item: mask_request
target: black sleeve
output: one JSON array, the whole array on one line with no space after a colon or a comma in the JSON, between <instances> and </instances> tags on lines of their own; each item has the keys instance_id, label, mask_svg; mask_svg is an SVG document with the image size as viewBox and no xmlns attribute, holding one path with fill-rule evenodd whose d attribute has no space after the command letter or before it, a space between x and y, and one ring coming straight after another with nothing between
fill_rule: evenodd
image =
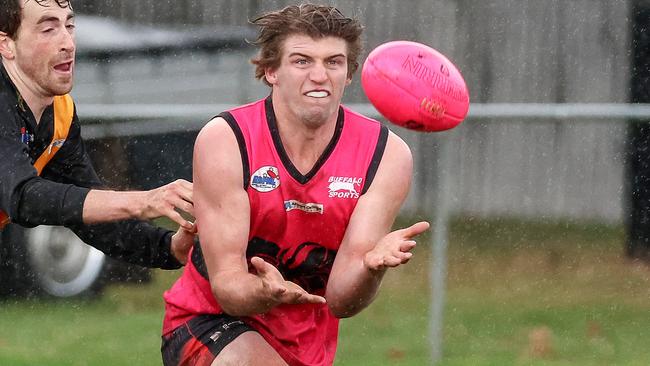
<instances>
[{"instance_id":1,"label":"black sleeve","mask_svg":"<svg viewBox=\"0 0 650 366\"><path fill-rule=\"evenodd\" d=\"M168 269L176 269L182 266L171 253L170 248L172 232L137 220L126 220L118 222L90 225L70 225L70 229L85 242L100 250L110 257L146 267Z\"/></svg>"},{"instance_id":2,"label":"black sleeve","mask_svg":"<svg viewBox=\"0 0 650 366\"><path fill-rule=\"evenodd\" d=\"M87 195L91 188L100 188L102 185L91 163L82 141L78 119L75 114L69 135L64 144L39 177L32 165L27 148L20 140L19 126L16 122L14 128L6 127L5 121L0 121L0 153L3 158L0 161L0 185L2 189L0 196L0 207L11 215L12 221L23 226L31 227L43 224L65 226L71 229L84 241L112 257L143 266L169 269L178 268L182 265L170 254L171 232L154 226L147 222L132 220L95 225L84 225L83 220L83 204Z\"/></svg>"},{"instance_id":3,"label":"black sleeve","mask_svg":"<svg viewBox=\"0 0 650 366\"><path fill-rule=\"evenodd\" d=\"M143 266L167 269L174 269L182 266L171 254L170 249L172 232L153 225L148 222L136 220L125 220L117 222L89 225L79 222L66 225L85 242L102 251L110 257ZM80 134L80 127L76 116L65 144L43 171L43 177L77 186L96 189L103 188L103 183L99 178L92 164Z\"/></svg>"},{"instance_id":4,"label":"black sleeve","mask_svg":"<svg viewBox=\"0 0 650 366\"><path fill-rule=\"evenodd\" d=\"M82 221L82 207L88 189L68 184L59 183L39 177L31 162L27 145L21 142L20 125L12 113L2 113L0 120L0 209L8 213L14 222L24 226L31 227L42 224L55 225L64 225Z\"/></svg>"}]
</instances>

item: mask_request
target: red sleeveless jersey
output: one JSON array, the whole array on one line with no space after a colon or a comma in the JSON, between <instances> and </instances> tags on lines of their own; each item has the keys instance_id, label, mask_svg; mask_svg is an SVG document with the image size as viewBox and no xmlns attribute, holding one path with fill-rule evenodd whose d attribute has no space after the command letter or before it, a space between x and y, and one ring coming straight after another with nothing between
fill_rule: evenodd
<instances>
[{"instance_id":1,"label":"red sleeveless jersey","mask_svg":"<svg viewBox=\"0 0 650 366\"><path fill-rule=\"evenodd\" d=\"M248 194L251 210L249 241L246 254L247 258L258 256L277 267L286 280L294 281L311 294L324 295L331 267L358 199L369 188L383 154L389 130L378 122L355 113L344 107L340 107L334 136L311 171L303 176L289 160L281 141L270 97L264 100L233 109L220 115L232 128L238 140L244 171L244 186ZM280 305L265 313L243 319L264 337L290 365L330 365L334 362L338 332L338 319L334 317L326 304ZM220 313L221 309L212 295L199 245L195 247L183 274L170 290L165 293L166 311L162 333L169 333L193 316L200 314Z\"/></svg>"}]
</instances>

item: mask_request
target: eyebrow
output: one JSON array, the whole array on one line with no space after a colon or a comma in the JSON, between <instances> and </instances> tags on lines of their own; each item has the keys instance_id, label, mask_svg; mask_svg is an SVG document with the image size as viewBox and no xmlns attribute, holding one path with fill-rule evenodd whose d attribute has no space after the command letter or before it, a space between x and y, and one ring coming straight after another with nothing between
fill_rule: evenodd
<instances>
[{"instance_id":1,"label":"eyebrow","mask_svg":"<svg viewBox=\"0 0 650 366\"><path fill-rule=\"evenodd\" d=\"M307 58L313 58L312 56L306 55L302 53L298 52L294 52L290 54L289 53L288 57L292 57L297 56ZM326 59L331 59L339 57L341 57L345 58L346 56L345 54L339 53L341 54L337 54L330 56L326 57Z\"/></svg>"},{"instance_id":2,"label":"eyebrow","mask_svg":"<svg viewBox=\"0 0 650 366\"><path fill-rule=\"evenodd\" d=\"M327 59L331 59L341 57L345 58L348 57L344 54L337 54L333 55L329 57L327 57Z\"/></svg>"},{"instance_id":3,"label":"eyebrow","mask_svg":"<svg viewBox=\"0 0 650 366\"><path fill-rule=\"evenodd\" d=\"M47 22L55 22L59 21L59 18L54 16L43 15L39 20L38 20L36 24L41 24ZM67 22L75 17L74 13L69 13L66 19Z\"/></svg>"}]
</instances>

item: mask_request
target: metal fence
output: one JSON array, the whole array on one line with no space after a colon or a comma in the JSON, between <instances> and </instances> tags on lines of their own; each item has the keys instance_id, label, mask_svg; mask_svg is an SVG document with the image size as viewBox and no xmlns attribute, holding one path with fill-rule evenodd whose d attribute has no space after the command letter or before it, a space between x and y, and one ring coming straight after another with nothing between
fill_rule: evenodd
<instances>
[{"instance_id":1,"label":"metal fence","mask_svg":"<svg viewBox=\"0 0 650 366\"><path fill-rule=\"evenodd\" d=\"M415 172L414 183L404 208L406 212L417 213L428 212L434 201L439 178L436 167L440 166L440 142L449 142L448 177L452 188L447 192L450 210L458 214L484 216L509 216L535 218L595 219L611 222L620 222L624 215L624 152L626 121L650 118L650 108L646 105L611 104L472 104L467 120L456 129L443 133L420 134L391 125L392 130L402 136L412 148L415 159ZM86 122L82 132L86 138L166 134L178 132L198 131L208 119L235 104L161 105L80 104L78 108L81 119ZM382 118L370 104L348 104L352 108L371 117ZM93 120L99 123L86 123Z\"/></svg>"}]
</instances>

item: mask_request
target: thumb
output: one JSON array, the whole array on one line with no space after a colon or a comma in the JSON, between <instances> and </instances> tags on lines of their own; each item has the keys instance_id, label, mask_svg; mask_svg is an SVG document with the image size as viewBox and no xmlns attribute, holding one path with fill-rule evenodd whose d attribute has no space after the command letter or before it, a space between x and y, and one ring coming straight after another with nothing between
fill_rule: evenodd
<instances>
[{"instance_id":1,"label":"thumb","mask_svg":"<svg viewBox=\"0 0 650 366\"><path fill-rule=\"evenodd\" d=\"M251 263L254 267L259 276L264 276L268 275L272 267L274 269L276 268L262 259L263 258L257 257L252 257L251 259Z\"/></svg>"},{"instance_id":2,"label":"thumb","mask_svg":"<svg viewBox=\"0 0 650 366\"><path fill-rule=\"evenodd\" d=\"M421 222L416 223L406 228L402 229L402 234L407 238L411 238L420 234L424 232L429 229L430 225L429 223L425 221L421 221Z\"/></svg>"}]
</instances>

